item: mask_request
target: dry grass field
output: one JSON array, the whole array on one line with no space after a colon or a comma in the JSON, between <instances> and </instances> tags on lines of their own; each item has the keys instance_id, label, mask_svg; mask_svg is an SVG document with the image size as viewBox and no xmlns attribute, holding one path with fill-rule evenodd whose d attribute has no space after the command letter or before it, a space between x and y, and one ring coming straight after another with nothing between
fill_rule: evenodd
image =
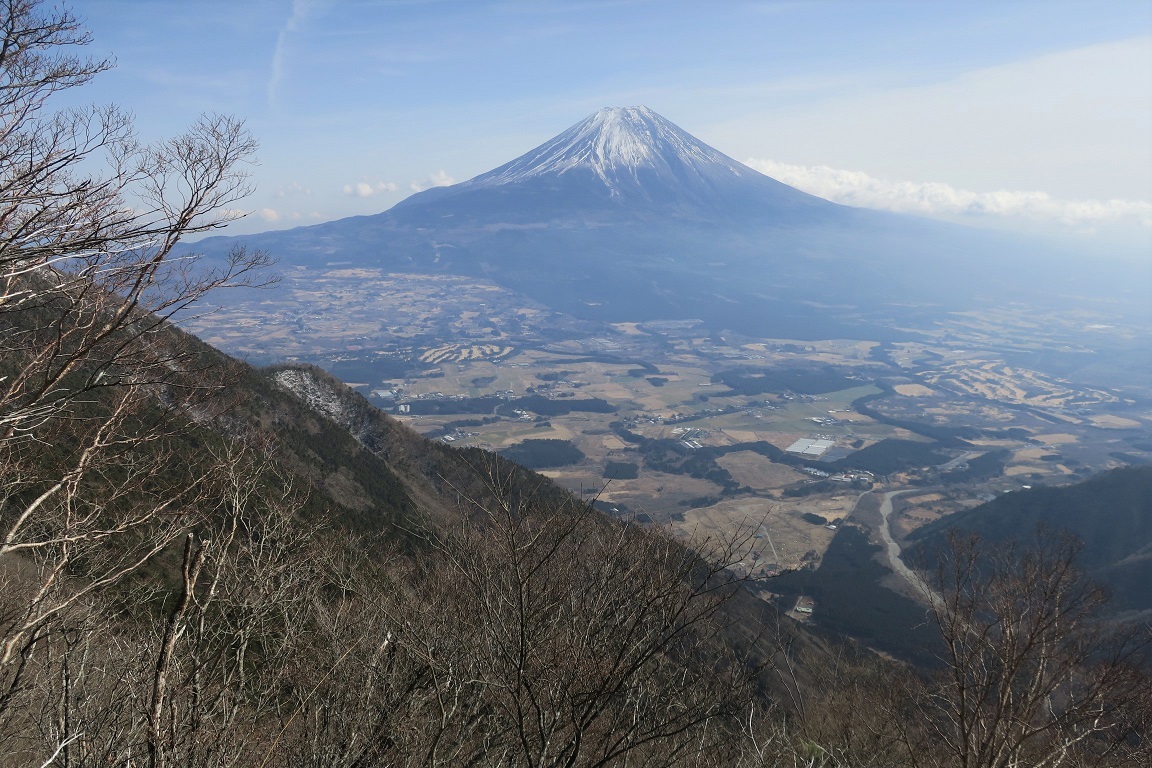
<instances>
[{"instance_id":1,"label":"dry grass field","mask_svg":"<svg viewBox=\"0 0 1152 768\"><path fill-rule=\"evenodd\" d=\"M601 477L598 482L603 491L600 498L605 502L626 505L632 512L648 514L656 521L667 523L676 516L686 513L686 507L682 505L695 499L719 495L721 488L710 481L690 477L646 470L635 480L614 480L609 482ZM558 472L558 480L566 474ZM573 479L577 473L571 473Z\"/></svg>"},{"instance_id":2,"label":"dry grass field","mask_svg":"<svg viewBox=\"0 0 1152 768\"><path fill-rule=\"evenodd\" d=\"M802 503L783 503L778 501L754 498L729 499L707 507L685 511L683 520L674 523L673 528L682 535L692 538L722 537L751 532L764 534L754 546L759 553L759 564L774 563L785 568L798 568L807 554L814 553L817 558L822 555L836 532L824 526L806 521L800 516L804 512L810 512L831 520L847 517L855 504L856 495L825 499L807 499Z\"/></svg>"},{"instance_id":3,"label":"dry grass field","mask_svg":"<svg viewBox=\"0 0 1152 768\"><path fill-rule=\"evenodd\" d=\"M906 536L917 528L963 508L975 505L975 501L949 499L942 494L933 492L904 495L900 497L896 512L891 518L892 531L899 537Z\"/></svg>"},{"instance_id":4,"label":"dry grass field","mask_svg":"<svg viewBox=\"0 0 1152 768\"><path fill-rule=\"evenodd\" d=\"M1034 439L1047 445L1056 446L1073 443L1077 443L1079 440L1078 436L1070 433L1049 433L1047 434L1038 434L1032 435Z\"/></svg>"},{"instance_id":5,"label":"dry grass field","mask_svg":"<svg viewBox=\"0 0 1152 768\"><path fill-rule=\"evenodd\" d=\"M924 380L939 388L947 389L966 395L972 395L996 402L1024 405L1047 409L1060 409L1068 406L1117 402L1118 398L1110 393L1096 389L1073 388L1068 382L1038 372L1010 366L1000 360L975 358L969 358L956 361L941 367L938 371L924 374Z\"/></svg>"},{"instance_id":6,"label":"dry grass field","mask_svg":"<svg viewBox=\"0 0 1152 768\"><path fill-rule=\"evenodd\" d=\"M1128 429L1143 427L1143 422L1133 419L1109 414L1091 415L1090 420L1093 425L1100 428L1109 429Z\"/></svg>"},{"instance_id":7,"label":"dry grass field","mask_svg":"<svg viewBox=\"0 0 1152 768\"><path fill-rule=\"evenodd\" d=\"M929 388L920 384L902 384L894 386L894 389L897 393L905 396L920 397L932 396L936 394L935 390Z\"/></svg>"},{"instance_id":8,"label":"dry grass field","mask_svg":"<svg viewBox=\"0 0 1152 768\"><path fill-rule=\"evenodd\" d=\"M514 347L489 344L478 345L460 344L450 344L434 348L424 352L417 358L424 362L435 364L447 362L489 361L502 359L512 354Z\"/></svg>"},{"instance_id":9,"label":"dry grass field","mask_svg":"<svg viewBox=\"0 0 1152 768\"><path fill-rule=\"evenodd\" d=\"M749 451L739 451L722 456L717 460L718 464L727 470L737 482L759 491L768 491L786 486L809 478L809 476L785 465L778 464L759 454Z\"/></svg>"},{"instance_id":10,"label":"dry grass field","mask_svg":"<svg viewBox=\"0 0 1152 768\"><path fill-rule=\"evenodd\" d=\"M809 340L771 339L741 345L740 349L758 361L780 364L799 360L849 366L870 366L875 364L869 359L873 348L877 346L876 342L844 339L824 340Z\"/></svg>"}]
</instances>

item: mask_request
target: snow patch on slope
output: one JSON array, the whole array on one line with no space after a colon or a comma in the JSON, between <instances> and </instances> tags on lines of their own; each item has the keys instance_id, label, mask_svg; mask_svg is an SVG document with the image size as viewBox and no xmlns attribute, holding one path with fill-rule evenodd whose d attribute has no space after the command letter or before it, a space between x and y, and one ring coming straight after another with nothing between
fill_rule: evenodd
<instances>
[{"instance_id":1,"label":"snow patch on slope","mask_svg":"<svg viewBox=\"0 0 1152 768\"><path fill-rule=\"evenodd\" d=\"M362 445L377 456L387 460L390 442L387 430L382 428L376 410L347 386L318 369L305 367L277 369L271 375L273 382L301 400L315 412L328 418L347 431Z\"/></svg>"},{"instance_id":2,"label":"snow patch on slope","mask_svg":"<svg viewBox=\"0 0 1152 768\"><path fill-rule=\"evenodd\" d=\"M692 179L706 182L719 178L758 176L756 172L700 141L645 106L602 109L539 147L501 167L477 177L461 186L480 188L523 182L542 176L560 175L579 169L591 170L615 195L619 195L622 187L639 184L639 172L644 170L663 180L682 183Z\"/></svg>"},{"instance_id":3,"label":"snow patch on slope","mask_svg":"<svg viewBox=\"0 0 1152 768\"><path fill-rule=\"evenodd\" d=\"M289 368L276 371L271 375L275 383L304 401L311 409L331 419L347 429L353 424L358 414L341 395L338 391L327 383L319 380L309 370Z\"/></svg>"}]
</instances>

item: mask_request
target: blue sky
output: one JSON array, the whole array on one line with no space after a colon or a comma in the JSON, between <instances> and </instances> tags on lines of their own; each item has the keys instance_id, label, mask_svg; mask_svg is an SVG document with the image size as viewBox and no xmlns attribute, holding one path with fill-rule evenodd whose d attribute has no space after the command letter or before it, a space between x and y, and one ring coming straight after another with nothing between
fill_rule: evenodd
<instances>
[{"instance_id":1,"label":"blue sky","mask_svg":"<svg viewBox=\"0 0 1152 768\"><path fill-rule=\"evenodd\" d=\"M278 228L382 211L417 189L469 178L510 160L603 106L645 104L718 149L793 185L847 203L1145 246L1152 239L1152 4L1145 0L906 2L776 2L641 0L229 0L75 0L71 5L94 33L93 55L114 55L118 67L82 90L83 100L117 103L135 113L141 134L149 139L177 133L205 110L242 116L262 144L247 218L231 227L238 233Z\"/></svg>"}]
</instances>

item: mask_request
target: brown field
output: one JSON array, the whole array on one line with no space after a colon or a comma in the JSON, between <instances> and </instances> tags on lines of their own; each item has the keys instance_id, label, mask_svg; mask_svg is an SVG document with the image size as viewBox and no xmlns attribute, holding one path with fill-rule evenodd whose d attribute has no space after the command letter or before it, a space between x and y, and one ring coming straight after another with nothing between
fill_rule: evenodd
<instances>
[{"instance_id":1,"label":"brown field","mask_svg":"<svg viewBox=\"0 0 1152 768\"><path fill-rule=\"evenodd\" d=\"M794 500L785 499L776 503L781 509L798 514L805 512L812 512L820 515L831 521L848 518L853 510L861 493L846 488L847 493L827 497L815 496Z\"/></svg>"},{"instance_id":2,"label":"brown field","mask_svg":"<svg viewBox=\"0 0 1152 768\"><path fill-rule=\"evenodd\" d=\"M850 423L855 425L866 424L876 424L871 418L862 414L851 412L846 413L841 412L832 414L838 421Z\"/></svg>"},{"instance_id":3,"label":"brown field","mask_svg":"<svg viewBox=\"0 0 1152 768\"><path fill-rule=\"evenodd\" d=\"M762 438L780 449L785 450L797 440L806 437L809 432L793 432L783 433L775 432L763 433Z\"/></svg>"},{"instance_id":4,"label":"brown field","mask_svg":"<svg viewBox=\"0 0 1152 768\"><path fill-rule=\"evenodd\" d=\"M1059 409L1066 407L1073 401L1080 403L1100 403L1115 402L1119 399L1110 393L1094 389L1074 389L1066 381L1035 371L1008 366L1002 360L960 357L940 370L924 377L929 383L965 394L974 395L995 401L1026 405L1052 410L1056 416L1072 421L1071 417L1059 413Z\"/></svg>"},{"instance_id":5,"label":"brown field","mask_svg":"<svg viewBox=\"0 0 1152 768\"><path fill-rule=\"evenodd\" d=\"M472 345L450 344L428 350L421 354L419 359L425 362L436 364L447 362L462 362L488 360L497 360L511 355L514 351L513 347L487 344L483 345Z\"/></svg>"},{"instance_id":6,"label":"brown field","mask_svg":"<svg viewBox=\"0 0 1152 768\"><path fill-rule=\"evenodd\" d=\"M729 429L723 429L722 431L735 442L754 442L760 439L757 432L747 430Z\"/></svg>"},{"instance_id":7,"label":"brown field","mask_svg":"<svg viewBox=\"0 0 1152 768\"><path fill-rule=\"evenodd\" d=\"M932 396L937 394L934 389L918 384L903 384L894 386L894 390L898 393L905 396L919 397L924 396Z\"/></svg>"},{"instance_id":8,"label":"brown field","mask_svg":"<svg viewBox=\"0 0 1152 768\"><path fill-rule=\"evenodd\" d=\"M758 527L766 536L757 547L761 552L760 562L775 562L785 567L797 567L806 553L814 552L821 557L836 532L823 526L810 523L801 518L802 512L812 512L832 521L847 518L856 504L858 493L827 498L811 497L799 500L771 500L760 498L743 498L726 500L705 508L691 509L684 512L684 520L673 523L674 529L688 536L724 536Z\"/></svg>"},{"instance_id":9,"label":"brown field","mask_svg":"<svg viewBox=\"0 0 1152 768\"><path fill-rule=\"evenodd\" d=\"M1090 417L1091 422L1097 427L1111 429L1128 429L1142 427L1142 422L1136 420L1108 414L1102 414L1100 415L1094 415Z\"/></svg>"},{"instance_id":10,"label":"brown field","mask_svg":"<svg viewBox=\"0 0 1152 768\"><path fill-rule=\"evenodd\" d=\"M601 446L607 451L618 451L626 449L627 445L617 437L613 435L605 435L601 437L600 442Z\"/></svg>"},{"instance_id":11,"label":"brown field","mask_svg":"<svg viewBox=\"0 0 1152 768\"><path fill-rule=\"evenodd\" d=\"M595 396L600 397L611 402L619 402L633 398L633 391L621 384L613 382L606 382L591 385L583 389L590 396Z\"/></svg>"},{"instance_id":12,"label":"brown field","mask_svg":"<svg viewBox=\"0 0 1152 768\"><path fill-rule=\"evenodd\" d=\"M1037 461L1042 456L1050 452L1044 448L1029 447L1015 451L1013 460L1017 462Z\"/></svg>"},{"instance_id":13,"label":"brown field","mask_svg":"<svg viewBox=\"0 0 1152 768\"><path fill-rule=\"evenodd\" d=\"M551 479L585 499L601 494L607 482L596 468L590 468L585 465L574 467L568 467L556 469L547 469L537 470L538 473ZM597 497L606 500L603 494ZM620 481L613 481L613 486Z\"/></svg>"},{"instance_id":14,"label":"brown field","mask_svg":"<svg viewBox=\"0 0 1152 768\"><path fill-rule=\"evenodd\" d=\"M959 511L977 506L982 503L978 498L950 497L955 494L933 493L922 494L901 496L896 506L896 512L891 519L894 533L899 537L903 537L925 524Z\"/></svg>"},{"instance_id":15,"label":"brown field","mask_svg":"<svg viewBox=\"0 0 1152 768\"><path fill-rule=\"evenodd\" d=\"M892 518L894 533L900 537L906 536L916 529L935 520L953 511L939 505L926 504L913 506L906 509Z\"/></svg>"},{"instance_id":16,"label":"brown field","mask_svg":"<svg viewBox=\"0 0 1152 768\"><path fill-rule=\"evenodd\" d=\"M649 513L656 521L667 522L672 515L686 512L685 508L679 503L702 497L718 495L721 489L715 484L707 480L646 470L635 480L612 480L602 492L601 499L606 502L624 504L635 513ZM601 477L597 479L602 488L608 482ZM564 473L557 473L559 480Z\"/></svg>"},{"instance_id":17,"label":"brown field","mask_svg":"<svg viewBox=\"0 0 1152 768\"><path fill-rule=\"evenodd\" d=\"M902 500L909 504L923 505L941 501L944 497L940 493L929 492L929 493L913 495L909 494L905 494Z\"/></svg>"},{"instance_id":18,"label":"brown field","mask_svg":"<svg viewBox=\"0 0 1152 768\"><path fill-rule=\"evenodd\" d=\"M706 447L764 440L784 449L797 439L822 434L867 446L886 437L923 440L915 434L846 410L857 397L881 390L865 384L843 392L791 399L772 392L755 397L723 395L725 387L711 384L711 375L726 368L823 363L852 369L862 376L914 375L919 383L898 384L891 402L918 422L1018 426L1032 433L1039 424L1007 405L1027 405L1067 424L1039 426L1041 447L1016 439L973 441L982 446L1015 450L1007 477L1068 474L1067 468L1038 457L1081 439L1090 445L1102 440L1098 429L1135 429L1152 424L1152 416L1082 415L1077 406L1117 400L1111 392L1080 388L1056 376L1007 364L1014 351L1070 346L1061 329L1084 330L1089 320L1063 312L1045 316L1009 308L954 315L915 340L886 348L897 369L869 358L877 344L866 340L718 339L698 329L665 333L642 323L617 323L596 328L564 318L518 294L472 278L398 274L334 265L321 269L288 269L282 301L271 308L261 299L225 308L222 313L190 323L190 328L228 351L274 359L360 352L385 353L397 359L423 361L425 371L386 383L405 400L435 393L476 397L505 393L520 397L530 388L547 397L601 397L619 407L614 414L580 413L549 417L550 427L537 427L536 416L465 428L453 444L499 449L528 438L571 439L588 457L579 465L544 472L572 490L603 489L603 498L678 529L719 532L767 514L760 551L774 544L780 557L761 551L762 560L795 566L807 551L823 552L834 533L799 518L807 510L832 520L848 516L857 496L849 491L833 497L780 498L782 488L808 476L751 452L732 453L716 461L754 493L693 510L720 496L721 487L705 480L650 471L635 447L611 432L610 423L623 420L644 437L676 439L692 428L691 438ZM968 504L954 490L908 498L906 512L893 519L899 530L908 530ZM643 468L637 480L615 480L604 490L603 465L609 460L634 462ZM475 420L492 413L399 418L425 433L462 419ZM653 364L659 372L630 375L640 361ZM603 362L605 353L632 363ZM540 379L540 374L562 372L558 380ZM668 380L653 387L649 375ZM837 423L813 423L830 415Z\"/></svg>"},{"instance_id":19,"label":"brown field","mask_svg":"<svg viewBox=\"0 0 1152 768\"><path fill-rule=\"evenodd\" d=\"M1034 435L1034 439L1049 445L1057 445L1078 442L1078 436L1068 433L1053 433L1051 434L1042 434Z\"/></svg>"},{"instance_id":20,"label":"brown field","mask_svg":"<svg viewBox=\"0 0 1152 768\"><path fill-rule=\"evenodd\" d=\"M840 339L814 341L810 340L771 339L741 345L740 350L762 357L764 362L785 362L798 359L823 362L839 365L875 365L869 358L872 348L877 347L877 342ZM795 349L803 350L798 353Z\"/></svg>"},{"instance_id":21,"label":"brown field","mask_svg":"<svg viewBox=\"0 0 1152 768\"><path fill-rule=\"evenodd\" d=\"M759 490L767 490L777 488L807 479L808 476L787 466L772 462L767 458L751 451L738 451L718 458L717 463L729 472L738 483Z\"/></svg>"}]
</instances>

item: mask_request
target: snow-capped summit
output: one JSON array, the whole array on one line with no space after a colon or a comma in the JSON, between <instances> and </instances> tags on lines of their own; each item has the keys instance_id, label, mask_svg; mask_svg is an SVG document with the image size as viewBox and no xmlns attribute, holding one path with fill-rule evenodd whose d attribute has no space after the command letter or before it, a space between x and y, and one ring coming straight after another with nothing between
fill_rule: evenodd
<instances>
[{"instance_id":1,"label":"snow-capped summit","mask_svg":"<svg viewBox=\"0 0 1152 768\"><path fill-rule=\"evenodd\" d=\"M520 182L551 174L561 175L580 169L592 171L614 196L621 194L622 190L639 182L642 171L664 181L711 178L719 174L739 177L751 170L700 141L645 106L604 108L542 145L507 164L473 179L469 186L484 187Z\"/></svg>"},{"instance_id":2,"label":"snow-capped summit","mask_svg":"<svg viewBox=\"0 0 1152 768\"><path fill-rule=\"evenodd\" d=\"M771 218L783 209L794 211L838 207L775 181L702 142L645 106L603 108L555 137L506 164L457 185L429 190L399 203L392 211L401 220L419 220L428 224L450 217L461 223L497 215L506 222L524 223L576 218L585 221L603 221L605 217L643 218L653 214L700 220L713 220L747 215Z\"/></svg>"}]
</instances>

